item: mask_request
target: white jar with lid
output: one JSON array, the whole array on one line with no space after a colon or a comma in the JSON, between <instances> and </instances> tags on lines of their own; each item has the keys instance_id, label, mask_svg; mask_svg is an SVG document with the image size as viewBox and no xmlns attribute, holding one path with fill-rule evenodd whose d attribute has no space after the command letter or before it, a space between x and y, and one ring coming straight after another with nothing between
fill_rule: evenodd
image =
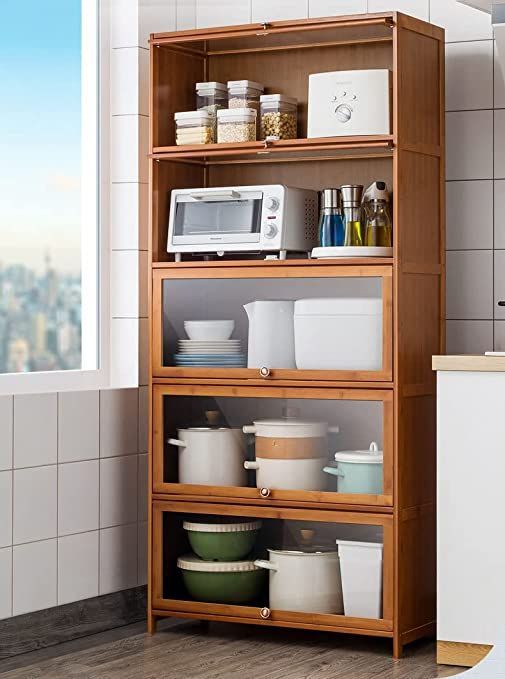
<instances>
[{"instance_id":1,"label":"white jar with lid","mask_svg":"<svg viewBox=\"0 0 505 679\"><path fill-rule=\"evenodd\" d=\"M182 145L207 144L214 143L214 130L213 119L209 112L203 110L201 111L188 111L175 113L174 116L176 127L176 145Z\"/></svg>"},{"instance_id":2,"label":"white jar with lid","mask_svg":"<svg viewBox=\"0 0 505 679\"><path fill-rule=\"evenodd\" d=\"M214 82L202 82L196 83L196 106L197 110L205 110L212 116L214 127L214 138L216 138L217 110L227 108L228 100L228 93L226 84L213 81Z\"/></svg>"},{"instance_id":3,"label":"white jar with lid","mask_svg":"<svg viewBox=\"0 0 505 679\"><path fill-rule=\"evenodd\" d=\"M297 136L297 99L280 94L269 94L260 96L261 124L261 138L264 139L271 137L278 139L295 139Z\"/></svg>"},{"instance_id":4,"label":"white jar with lid","mask_svg":"<svg viewBox=\"0 0 505 679\"><path fill-rule=\"evenodd\" d=\"M256 110L249 108L238 108L236 109L225 109L217 111L217 137L218 143L236 143L256 141L256 119L257 115Z\"/></svg>"},{"instance_id":5,"label":"white jar with lid","mask_svg":"<svg viewBox=\"0 0 505 679\"><path fill-rule=\"evenodd\" d=\"M259 115L260 101L260 96L264 91L264 85L251 80L239 80L237 81L228 81L227 85L228 89L229 109L253 108Z\"/></svg>"}]
</instances>

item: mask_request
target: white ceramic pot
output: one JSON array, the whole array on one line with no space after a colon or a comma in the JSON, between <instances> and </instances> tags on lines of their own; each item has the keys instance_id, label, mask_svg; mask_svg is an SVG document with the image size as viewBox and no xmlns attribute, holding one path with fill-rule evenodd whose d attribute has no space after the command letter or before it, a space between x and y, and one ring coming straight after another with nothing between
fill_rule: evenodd
<instances>
[{"instance_id":1,"label":"white ceramic pot","mask_svg":"<svg viewBox=\"0 0 505 679\"><path fill-rule=\"evenodd\" d=\"M338 433L338 427L330 427L324 422L305 420L292 417L288 417L275 420L257 420L250 426L244 426L243 431L247 434L256 434L256 460L244 462L245 469L256 470L256 487L263 488L294 490L308 490L312 491L327 490L328 480L323 471L328 462L328 449L327 432Z\"/></svg>"},{"instance_id":2,"label":"white ceramic pot","mask_svg":"<svg viewBox=\"0 0 505 679\"><path fill-rule=\"evenodd\" d=\"M217 428L189 428L178 430L178 439L168 439L167 443L179 447L179 483L188 484L226 486L244 486L248 482L244 468L245 442L241 429Z\"/></svg>"},{"instance_id":3,"label":"white ceramic pot","mask_svg":"<svg viewBox=\"0 0 505 679\"><path fill-rule=\"evenodd\" d=\"M256 487L261 488L269 488L283 490L306 490L317 491L325 490L328 486L328 479L323 470L328 462L327 458L289 459L273 459L257 457L255 461L244 461L245 470L256 470Z\"/></svg>"},{"instance_id":4,"label":"white ceramic pot","mask_svg":"<svg viewBox=\"0 0 505 679\"><path fill-rule=\"evenodd\" d=\"M337 551L294 551L269 549L269 560L255 560L255 565L269 570L269 607L274 610L327 614L343 614L343 601L339 559Z\"/></svg>"}]
</instances>

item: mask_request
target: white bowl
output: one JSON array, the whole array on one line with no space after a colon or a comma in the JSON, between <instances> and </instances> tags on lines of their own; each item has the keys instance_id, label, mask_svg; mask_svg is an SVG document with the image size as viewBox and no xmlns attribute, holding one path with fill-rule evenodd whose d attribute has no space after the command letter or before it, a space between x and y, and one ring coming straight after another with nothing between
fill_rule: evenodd
<instances>
[{"instance_id":1,"label":"white bowl","mask_svg":"<svg viewBox=\"0 0 505 679\"><path fill-rule=\"evenodd\" d=\"M233 332L236 323L232 320L210 320L208 321L185 321L184 326L186 333L191 340L225 340L229 339Z\"/></svg>"}]
</instances>

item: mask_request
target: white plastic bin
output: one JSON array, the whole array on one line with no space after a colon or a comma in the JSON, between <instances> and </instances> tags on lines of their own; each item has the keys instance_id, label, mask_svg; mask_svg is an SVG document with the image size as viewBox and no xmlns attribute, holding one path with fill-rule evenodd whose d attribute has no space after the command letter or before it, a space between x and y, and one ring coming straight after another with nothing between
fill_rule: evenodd
<instances>
[{"instance_id":1,"label":"white plastic bin","mask_svg":"<svg viewBox=\"0 0 505 679\"><path fill-rule=\"evenodd\" d=\"M295 349L296 365L298 369L317 370L380 370L382 366L382 299L371 297L343 297L341 298L301 299L295 302L294 322L295 334Z\"/></svg>"},{"instance_id":2,"label":"white plastic bin","mask_svg":"<svg viewBox=\"0 0 505 679\"><path fill-rule=\"evenodd\" d=\"M383 544L374 542L362 542L337 540L341 571L344 606L344 614L351 617L381 619L382 615L382 572Z\"/></svg>"}]
</instances>

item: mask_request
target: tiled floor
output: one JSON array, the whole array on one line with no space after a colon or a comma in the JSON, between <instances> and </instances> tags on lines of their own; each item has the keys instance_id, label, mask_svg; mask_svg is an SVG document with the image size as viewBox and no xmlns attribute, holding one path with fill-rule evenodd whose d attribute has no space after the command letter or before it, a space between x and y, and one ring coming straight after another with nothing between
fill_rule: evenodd
<instances>
[{"instance_id":1,"label":"tiled floor","mask_svg":"<svg viewBox=\"0 0 505 679\"><path fill-rule=\"evenodd\" d=\"M1 679L69 679L76 677L83 679L225 679L236 677L243 679L366 679L430 679L453 676L459 669L436 666L433 642L421 642L410 647L401 661L391 660L391 643L383 640L285 630L214 624L208 626L192 622L165 621L153 638L144 633L145 624L138 624L4 661L0 669Z\"/></svg>"}]
</instances>

